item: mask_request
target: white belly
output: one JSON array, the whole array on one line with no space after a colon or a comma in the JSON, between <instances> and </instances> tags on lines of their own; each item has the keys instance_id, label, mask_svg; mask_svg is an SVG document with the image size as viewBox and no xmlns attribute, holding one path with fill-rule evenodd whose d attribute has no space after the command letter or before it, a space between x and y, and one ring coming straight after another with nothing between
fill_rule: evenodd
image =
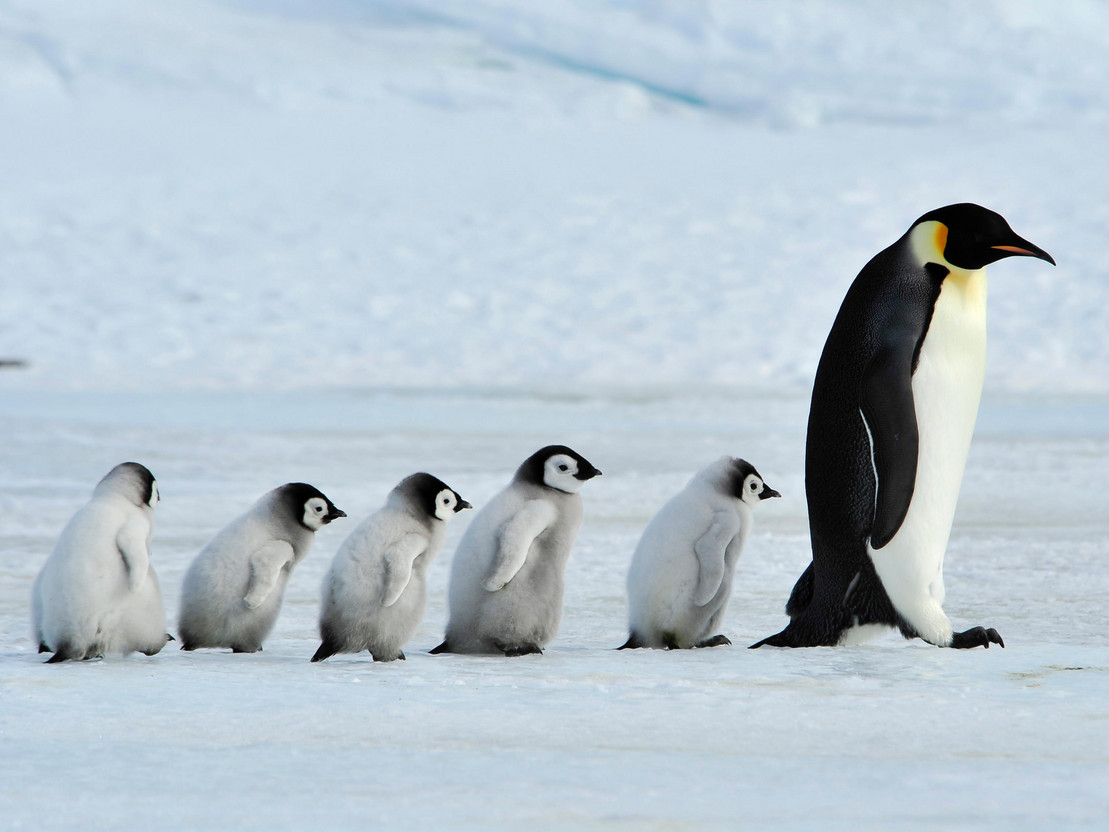
<instances>
[{"instance_id":1,"label":"white belly","mask_svg":"<svg viewBox=\"0 0 1109 832\"><path fill-rule=\"evenodd\" d=\"M917 470L914 492L905 521L895 537L880 551L869 550L878 574L895 608L930 642L943 645L950 641L952 629L941 608L944 597L942 566L978 410L984 374L986 347L986 278L984 270L973 272L955 271L945 279L912 381L919 437Z\"/></svg>"}]
</instances>

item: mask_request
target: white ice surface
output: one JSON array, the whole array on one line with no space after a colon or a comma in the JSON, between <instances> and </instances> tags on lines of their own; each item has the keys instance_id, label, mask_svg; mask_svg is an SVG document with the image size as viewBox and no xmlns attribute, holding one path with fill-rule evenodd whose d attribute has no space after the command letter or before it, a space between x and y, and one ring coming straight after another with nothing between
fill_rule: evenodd
<instances>
[{"instance_id":1,"label":"white ice surface","mask_svg":"<svg viewBox=\"0 0 1109 832\"><path fill-rule=\"evenodd\" d=\"M79 3L0 0L0 359L27 362L0 380L0 829L298 828L1103 829L1109 820L1109 543L1109 284L1107 280L1109 7L1100 2L756 3L280 0ZM401 476L429 469L480 506L530 451L552 441L569 443L606 472L583 490L587 514L569 570L564 627L545 655L514 660L426 655L442 634L450 556L467 520L461 516L429 577L430 609L402 664L374 665L363 655L312 665L319 581L349 526L325 529L292 580L277 627L263 654L181 653L45 667L29 641L29 586L65 522L111 465L132 458L150 465L162 487L153 551L172 620L185 567L209 536L267 489L287 480L313 481L355 520L377 507ZM846 287L862 265L927 209L966 198L994 207L1061 264L1006 260L992 269L987 390L944 571L954 624L996 626L1009 647L956 653L890 637L856 648L747 652L743 646L782 627L784 598L809 559L802 474L806 396L821 345ZM724 452L746 456L784 497L758 513L723 629L736 646L684 653L612 651L625 637L623 580L637 537L653 512L699 468Z\"/></svg>"},{"instance_id":2,"label":"white ice surface","mask_svg":"<svg viewBox=\"0 0 1109 832\"><path fill-rule=\"evenodd\" d=\"M0 550L0 816L7 828L64 829L92 819L94 828L365 828L503 828L1046 829L1100 829L1109 811L1109 641L1105 629L1109 408L1105 401L993 401L984 408L947 561L948 612L958 626L994 625L1008 648L953 652L889 637L858 648L747 651L743 646L780 628L784 598L809 557L800 474L805 402L801 398L549 399L307 392L260 395L35 394L0 412L9 442L0 454ZM275 633L260 655L165 650L161 655L46 667L28 639L27 592L52 539L104 467L121 458L143 459L162 485L153 557L174 616L183 571L210 534L269 486L296 477L315 482L355 519L375 508L402 475L427 467L480 506L530 450L556 438L578 448L606 472L584 490L587 517L570 564L563 630L543 656L514 660L425 654L442 635L450 554L468 518L461 516L429 576L430 608L402 663L374 665L365 654L312 665L319 582L348 527L327 528L293 577ZM723 628L736 646L680 653L612 650L626 638L623 580L638 534L654 511L701 464L726 451L750 457L784 497L762 511L737 572L736 589Z\"/></svg>"}]
</instances>

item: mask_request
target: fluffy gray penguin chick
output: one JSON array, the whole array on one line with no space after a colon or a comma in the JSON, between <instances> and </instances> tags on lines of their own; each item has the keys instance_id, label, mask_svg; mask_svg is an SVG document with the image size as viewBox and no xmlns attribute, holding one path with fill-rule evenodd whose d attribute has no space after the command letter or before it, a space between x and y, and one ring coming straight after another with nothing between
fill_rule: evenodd
<instances>
[{"instance_id":1,"label":"fluffy gray penguin chick","mask_svg":"<svg viewBox=\"0 0 1109 832\"><path fill-rule=\"evenodd\" d=\"M753 466L741 459L723 457L701 471L657 512L645 529L635 551L627 579L630 637L621 649L643 647L676 649L731 644L729 638L717 632L730 598L735 567L753 524L753 509L764 500L781 495L765 484Z\"/></svg>"},{"instance_id":2,"label":"fluffy gray penguin chick","mask_svg":"<svg viewBox=\"0 0 1109 832\"><path fill-rule=\"evenodd\" d=\"M160 498L153 474L140 463L126 462L115 467L98 483L89 502L70 519L32 587L32 631L40 652L54 652L48 663L95 658L111 653L142 652L150 656L159 652L171 637L166 633L166 620L161 592L150 558L154 509Z\"/></svg>"},{"instance_id":3,"label":"fluffy gray penguin chick","mask_svg":"<svg viewBox=\"0 0 1109 832\"><path fill-rule=\"evenodd\" d=\"M204 547L190 566L184 580L179 618L179 632L184 650L213 647L231 648L235 652L257 652L274 626L291 572L309 552L316 531L338 518L346 516L319 489L304 483L289 483L266 493L245 513L228 524Z\"/></svg>"},{"instance_id":4,"label":"fluffy gray penguin chick","mask_svg":"<svg viewBox=\"0 0 1109 832\"><path fill-rule=\"evenodd\" d=\"M561 444L540 449L521 464L510 484L477 513L460 542L452 564L449 597L450 615L444 642L430 652L482 653L515 656L540 652L557 632L561 617L565 567L582 520L581 485L602 473L578 453Z\"/></svg>"},{"instance_id":5,"label":"fluffy gray penguin chick","mask_svg":"<svg viewBox=\"0 0 1109 832\"><path fill-rule=\"evenodd\" d=\"M356 653L368 649L376 662L406 659L401 647L414 635L426 609L426 570L442 548L446 534L446 523L459 512L473 506L438 478L423 472L406 477L390 493L384 506L367 518L348 536L336 554L323 581L320 618L321 645L310 661L317 662L337 653Z\"/></svg>"}]
</instances>

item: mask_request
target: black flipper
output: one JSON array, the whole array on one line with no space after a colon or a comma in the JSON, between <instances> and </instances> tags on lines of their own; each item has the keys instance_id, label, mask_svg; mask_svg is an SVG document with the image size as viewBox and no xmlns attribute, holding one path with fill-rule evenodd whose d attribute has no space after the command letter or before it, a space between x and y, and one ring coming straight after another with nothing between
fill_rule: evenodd
<instances>
[{"instance_id":1,"label":"black flipper","mask_svg":"<svg viewBox=\"0 0 1109 832\"><path fill-rule=\"evenodd\" d=\"M452 653L454 652L447 640L444 640L442 643L429 651L430 654L439 654Z\"/></svg>"},{"instance_id":2,"label":"black flipper","mask_svg":"<svg viewBox=\"0 0 1109 832\"><path fill-rule=\"evenodd\" d=\"M635 631L631 632L627 641L617 649L619 650L630 649L637 649L645 647L646 643Z\"/></svg>"},{"instance_id":3,"label":"black flipper","mask_svg":"<svg viewBox=\"0 0 1109 832\"><path fill-rule=\"evenodd\" d=\"M1005 647L1004 641L995 629L978 626L959 633L954 633L950 647L958 649L967 649L981 646L988 649L991 643L996 644L1003 648Z\"/></svg>"},{"instance_id":4,"label":"black flipper","mask_svg":"<svg viewBox=\"0 0 1109 832\"><path fill-rule=\"evenodd\" d=\"M38 647L38 653L43 653L52 652L50 648L44 643L40 643Z\"/></svg>"},{"instance_id":5,"label":"black flipper","mask_svg":"<svg viewBox=\"0 0 1109 832\"><path fill-rule=\"evenodd\" d=\"M729 646L733 643L727 637L722 634L719 634L703 640L694 645L699 648L715 647L720 646Z\"/></svg>"},{"instance_id":6,"label":"black flipper","mask_svg":"<svg viewBox=\"0 0 1109 832\"><path fill-rule=\"evenodd\" d=\"M914 493L918 456L918 431L912 387L913 360L918 338L900 337L894 332L888 346L878 351L871 360L864 375L860 393L860 406L870 435L875 469L877 475L875 511L869 542L874 549L880 549L889 543L899 530L907 514Z\"/></svg>"}]
</instances>

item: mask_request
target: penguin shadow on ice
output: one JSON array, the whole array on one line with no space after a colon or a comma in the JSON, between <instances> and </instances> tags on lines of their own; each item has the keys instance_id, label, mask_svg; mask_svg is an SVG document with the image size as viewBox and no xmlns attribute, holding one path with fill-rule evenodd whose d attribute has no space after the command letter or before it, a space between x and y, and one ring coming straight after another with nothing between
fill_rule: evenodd
<instances>
[{"instance_id":1,"label":"penguin shadow on ice","mask_svg":"<svg viewBox=\"0 0 1109 832\"><path fill-rule=\"evenodd\" d=\"M1006 257L1032 257L1054 264L1050 254L1015 234L1001 215L980 206L963 202L923 214L896 243L875 256L861 271L848 290L823 349L814 383L807 429L805 472L812 561L797 581L786 605L787 627L752 646L807 647L858 643L891 628L939 647L968 648L1005 644L995 629L978 626L956 633L944 610L943 562L980 400L986 359L986 266Z\"/></svg>"},{"instance_id":2,"label":"penguin shadow on ice","mask_svg":"<svg viewBox=\"0 0 1109 832\"><path fill-rule=\"evenodd\" d=\"M160 499L157 484L151 472L140 463L126 462L115 467L98 483L89 502L70 519L33 584L31 603L33 636L40 652L53 652L47 663L98 658L110 653L156 655L172 637L166 631L166 619L162 596L150 555L154 510Z\"/></svg>"},{"instance_id":3,"label":"penguin shadow on ice","mask_svg":"<svg viewBox=\"0 0 1109 832\"><path fill-rule=\"evenodd\" d=\"M753 510L764 500L781 496L764 482L756 469L745 460L724 456L695 475L690 482L655 514L645 529L634 552L627 579L629 610L629 639L618 649L643 648L682 649L728 645L732 642L718 630L730 598L735 568L753 523Z\"/></svg>"},{"instance_id":4,"label":"penguin shadow on ice","mask_svg":"<svg viewBox=\"0 0 1109 832\"><path fill-rule=\"evenodd\" d=\"M384 506L369 516L349 535L338 550L323 581L319 625L321 645L310 660L316 663L338 653L358 653L367 649L375 661L405 660L402 648L414 634L424 615L427 600L426 573L443 546L449 520L472 505L435 476L421 472L405 478L390 492Z\"/></svg>"},{"instance_id":5,"label":"penguin shadow on ice","mask_svg":"<svg viewBox=\"0 0 1109 832\"><path fill-rule=\"evenodd\" d=\"M191 651L200 648L229 648L236 653L250 653L260 651L279 614L286 586L294 568L307 556L317 531L346 514L314 486L304 483L287 483L265 494L245 513L229 523L205 546L190 565L183 582L178 630L183 650Z\"/></svg>"},{"instance_id":6,"label":"penguin shadow on ice","mask_svg":"<svg viewBox=\"0 0 1109 832\"><path fill-rule=\"evenodd\" d=\"M577 452L560 444L540 448L520 465L510 483L476 514L457 547L452 564L448 595L449 617L445 638L431 653L461 653L517 656L539 653L558 631L562 610L565 567L584 515L580 487L602 473Z\"/></svg>"}]
</instances>

